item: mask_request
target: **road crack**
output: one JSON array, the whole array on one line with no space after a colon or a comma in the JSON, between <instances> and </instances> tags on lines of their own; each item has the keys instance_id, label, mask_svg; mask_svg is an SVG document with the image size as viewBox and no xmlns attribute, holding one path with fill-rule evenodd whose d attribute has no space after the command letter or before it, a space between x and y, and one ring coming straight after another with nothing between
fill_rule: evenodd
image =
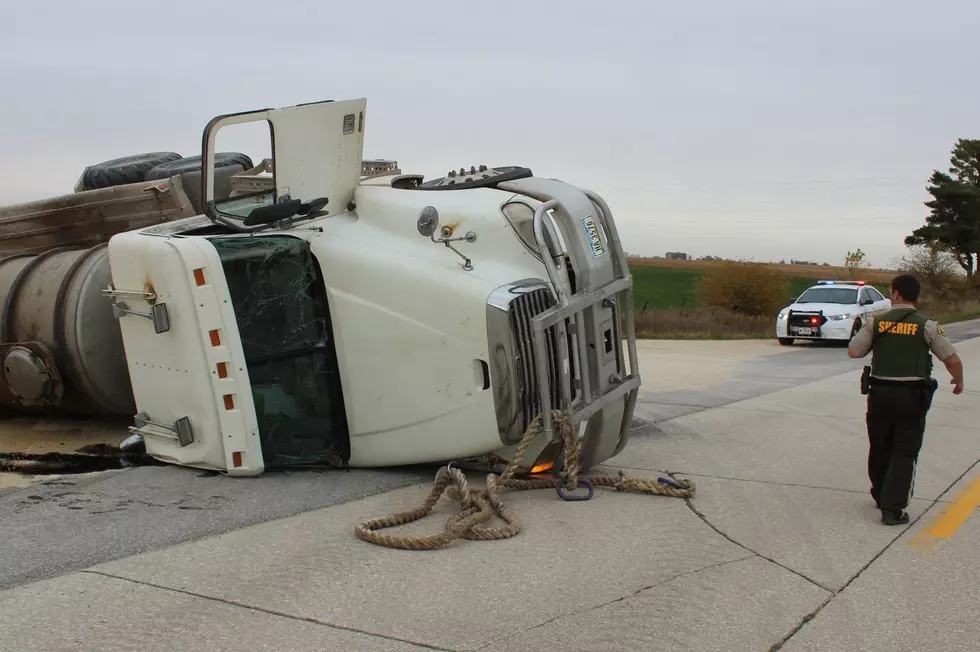
<instances>
[{"instance_id":1,"label":"road crack","mask_svg":"<svg viewBox=\"0 0 980 652\"><path fill-rule=\"evenodd\" d=\"M917 517L911 520L907 526L901 529L895 537L890 541L871 559L865 564L837 591L833 591L831 596L813 611L805 616L796 627L778 642L771 646L768 652L777 652L822 611L825 607L846 590L874 563L884 555L899 539L912 530L913 526L926 516L933 507L942 502L947 502L943 499L952 489L956 485L975 469L980 463L980 459L977 459L959 476Z\"/></svg>"},{"instance_id":2,"label":"road crack","mask_svg":"<svg viewBox=\"0 0 980 652\"><path fill-rule=\"evenodd\" d=\"M476 649L481 650L508 640L514 637L537 630L563 618L574 617L630 599L643 593L669 584L679 579L696 575L703 572L750 559L755 555L751 554L746 556L719 562L695 569L678 573L662 580L635 590L632 593L615 598L602 603L574 611L557 615L528 628L502 636Z\"/></svg>"},{"instance_id":3,"label":"road crack","mask_svg":"<svg viewBox=\"0 0 980 652\"><path fill-rule=\"evenodd\" d=\"M440 652L458 652L454 650L398 637L322 621L315 618L297 616L235 601L206 595L144 581L129 578L95 570L84 570L79 572L95 575L180 594L229 606L241 608L274 616L358 634L413 645L421 649L434 650Z\"/></svg>"},{"instance_id":4,"label":"road crack","mask_svg":"<svg viewBox=\"0 0 980 652\"><path fill-rule=\"evenodd\" d=\"M685 499L684 502L693 513L711 529L731 543L747 551L753 555L765 560L803 579L817 587L829 593L833 594L834 590L820 583L804 574L773 559L736 540L711 522L708 518L693 505L690 499ZM673 478L674 474L668 473Z\"/></svg>"}]
</instances>

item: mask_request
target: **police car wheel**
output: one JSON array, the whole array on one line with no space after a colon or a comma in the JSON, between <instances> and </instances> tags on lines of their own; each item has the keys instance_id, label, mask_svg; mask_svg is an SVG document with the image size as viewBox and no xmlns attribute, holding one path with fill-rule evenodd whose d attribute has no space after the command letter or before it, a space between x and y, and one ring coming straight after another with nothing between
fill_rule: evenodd
<instances>
[{"instance_id":1,"label":"police car wheel","mask_svg":"<svg viewBox=\"0 0 980 652\"><path fill-rule=\"evenodd\" d=\"M852 329L849 340L854 338L858 333L861 329L862 325L860 321L856 319L853 324Z\"/></svg>"},{"instance_id":2,"label":"police car wheel","mask_svg":"<svg viewBox=\"0 0 980 652\"><path fill-rule=\"evenodd\" d=\"M793 344L794 343L794 339L790 338L778 338L778 340L779 344L785 346L789 346Z\"/></svg>"}]
</instances>

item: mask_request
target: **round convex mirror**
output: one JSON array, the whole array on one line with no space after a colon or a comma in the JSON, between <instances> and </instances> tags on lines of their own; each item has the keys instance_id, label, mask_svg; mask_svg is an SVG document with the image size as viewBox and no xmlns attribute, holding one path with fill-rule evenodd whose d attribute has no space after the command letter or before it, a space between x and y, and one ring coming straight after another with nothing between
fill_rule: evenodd
<instances>
[{"instance_id":1,"label":"round convex mirror","mask_svg":"<svg viewBox=\"0 0 980 652\"><path fill-rule=\"evenodd\" d=\"M420 213L417 223L418 232L424 237L431 237L435 232L438 225L439 217L437 209L432 206L426 206Z\"/></svg>"}]
</instances>

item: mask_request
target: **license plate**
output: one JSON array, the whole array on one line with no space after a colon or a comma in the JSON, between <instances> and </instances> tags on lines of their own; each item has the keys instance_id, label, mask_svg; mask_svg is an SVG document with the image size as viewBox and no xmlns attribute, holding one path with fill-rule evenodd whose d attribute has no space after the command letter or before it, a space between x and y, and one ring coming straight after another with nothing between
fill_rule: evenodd
<instances>
[{"instance_id":1,"label":"license plate","mask_svg":"<svg viewBox=\"0 0 980 652\"><path fill-rule=\"evenodd\" d=\"M799 327L795 329L795 334L802 335L813 335L813 329L809 327Z\"/></svg>"}]
</instances>

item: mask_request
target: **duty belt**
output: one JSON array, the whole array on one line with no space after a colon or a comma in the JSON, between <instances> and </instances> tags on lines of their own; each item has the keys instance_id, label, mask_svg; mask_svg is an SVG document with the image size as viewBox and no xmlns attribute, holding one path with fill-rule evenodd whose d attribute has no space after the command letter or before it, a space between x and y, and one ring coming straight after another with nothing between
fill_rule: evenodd
<instances>
[{"instance_id":1,"label":"duty belt","mask_svg":"<svg viewBox=\"0 0 980 652\"><path fill-rule=\"evenodd\" d=\"M898 387L915 388L924 387L926 384L928 379L924 378L909 380L898 380L882 379L871 376L870 381L871 386L885 386Z\"/></svg>"}]
</instances>

